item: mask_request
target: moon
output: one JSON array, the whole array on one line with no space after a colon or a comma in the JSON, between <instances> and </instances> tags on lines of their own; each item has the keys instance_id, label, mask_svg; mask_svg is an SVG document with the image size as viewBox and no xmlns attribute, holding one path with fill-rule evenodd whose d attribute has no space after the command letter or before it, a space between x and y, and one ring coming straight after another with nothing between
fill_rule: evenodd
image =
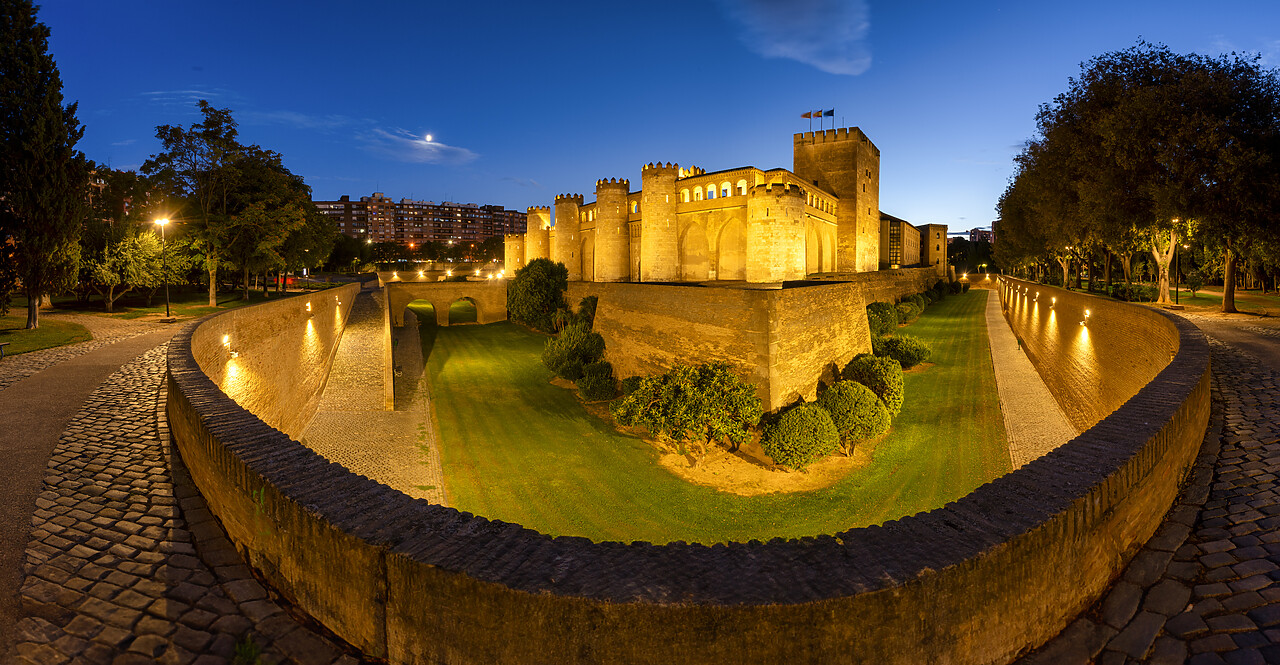
<instances>
[{"instance_id":1,"label":"moon","mask_svg":"<svg viewBox=\"0 0 1280 665\"><path fill-rule=\"evenodd\" d=\"M429 143L432 142L433 138L431 134L426 134L425 137L425 141Z\"/></svg>"}]
</instances>

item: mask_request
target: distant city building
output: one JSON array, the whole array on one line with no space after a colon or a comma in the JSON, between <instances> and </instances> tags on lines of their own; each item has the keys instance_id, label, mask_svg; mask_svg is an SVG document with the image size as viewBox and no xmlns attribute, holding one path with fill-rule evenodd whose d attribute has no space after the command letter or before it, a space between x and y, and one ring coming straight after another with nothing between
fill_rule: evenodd
<instances>
[{"instance_id":1,"label":"distant city building","mask_svg":"<svg viewBox=\"0 0 1280 665\"><path fill-rule=\"evenodd\" d=\"M492 237L525 232L526 213L492 205L463 204L450 202L417 201L405 198L395 201L380 192L354 201L345 195L336 201L314 201L320 212L333 220L340 233L353 238L368 239L374 242L393 242L408 246L419 245L428 242L481 242Z\"/></svg>"},{"instance_id":2,"label":"distant city building","mask_svg":"<svg viewBox=\"0 0 1280 665\"><path fill-rule=\"evenodd\" d=\"M994 232L991 230L986 230L979 228L974 228L969 231L969 238L970 242L982 242L993 243L994 239Z\"/></svg>"},{"instance_id":3,"label":"distant city building","mask_svg":"<svg viewBox=\"0 0 1280 665\"><path fill-rule=\"evenodd\" d=\"M917 266L920 262L921 232L909 222L880 211L881 226L880 261L880 269L894 269Z\"/></svg>"},{"instance_id":4,"label":"distant city building","mask_svg":"<svg viewBox=\"0 0 1280 665\"><path fill-rule=\"evenodd\" d=\"M949 264L946 246L948 242L947 231L947 226L939 224L925 224L915 227L919 230L920 244L919 257L921 266L931 266L940 267L944 274Z\"/></svg>"}]
</instances>

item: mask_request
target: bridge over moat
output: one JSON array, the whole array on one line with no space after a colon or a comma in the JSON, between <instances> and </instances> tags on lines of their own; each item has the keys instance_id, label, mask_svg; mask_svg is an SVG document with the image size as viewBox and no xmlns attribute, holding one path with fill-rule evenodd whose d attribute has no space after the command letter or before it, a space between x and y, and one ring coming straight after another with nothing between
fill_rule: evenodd
<instances>
[{"instance_id":1,"label":"bridge over moat","mask_svg":"<svg viewBox=\"0 0 1280 665\"><path fill-rule=\"evenodd\" d=\"M468 300L476 306L477 323L484 324L507 320L506 299L506 280L493 279L482 282L408 282L390 281L385 284L392 325L399 327L404 325L405 310L412 301L421 300L430 302L435 312L437 325L448 326L450 305L459 300Z\"/></svg>"}]
</instances>

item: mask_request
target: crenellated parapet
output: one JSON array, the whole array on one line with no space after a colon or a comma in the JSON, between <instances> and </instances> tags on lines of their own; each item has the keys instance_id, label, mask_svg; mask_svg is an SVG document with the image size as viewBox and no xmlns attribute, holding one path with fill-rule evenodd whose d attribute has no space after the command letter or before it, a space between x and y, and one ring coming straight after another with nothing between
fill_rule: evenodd
<instances>
[{"instance_id":1,"label":"crenellated parapet","mask_svg":"<svg viewBox=\"0 0 1280 665\"><path fill-rule=\"evenodd\" d=\"M619 189L625 192L629 192L630 188L629 180L622 178L611 178L607 179L601 179L596 182L596 189L597 193L604 189Z\"/></svg>"},{"instance_id":2,"label":"crenellated parapet","mask_svg":"<svg viewBox=\"0 0 1280 665\"><path fill-rule=\"evenodd\" d=\"M766 195L777 196L789 196L798 197L802 199L806 197L807 193L805 189L797 185L790 183L760 183L749 188L748 193L752 196L762 196Z\"/></svg>"},{"instance_id":3,"label":"crenellated parapet","mask_svg":"<svg viewBox=\"0 0 1280 665\"><path fill-rule=\"evenodd\" d=\"M679 169L678 178L689 178L704 175L706 172L705 168L694 166L690 166L683 169Z\"/></svg>"},{"instance_id":4,"label":"crenellated parapet","mask_svg":"<svg viewBox=\"0 0 1280 665\"><path fill-rule=\"evenodd\" d=\"M583 273L580 240L580 209L585 198L580 194L560 194L554 198L554 229L553 233L551 259L564 264L568 271L568 280L573 281L581 281Z\"/></svg>"},{"instance_id":5,"label":"crenellated parapet","mask_svg":"<svg viewBox=\"0 0 1280 665\"><path fill-rule=\"evenodd\" d=\"M760 183L748 189L745 281L767 283L805 278L805 219L806 191L798 185L787 183Z\"/></svg>"},{"instance_id":6,"label":"crenellated parapet","mask_svg":"<svg viewBox=\"0 0 1280 665\"><path fill-rule=\"evenodd\" d=\"M664 164L660 162L647 164L642 167L642 178L664 175L669 175L675 178L680 177L680 168L678 164L668 162Z\"/></svg>"},{"instance_id":7,"label":"crenellated parapet","mask_svg":"<svg viewBox=\"0 0 1280 665\"><path fill-rule=\"evenodd\" d=\"M533 206L528 208L524 249L525 264L539 258L550 258L550 244L551 208L544 206Z\"/></svg>"},{"instance_id":8,"label":"crenellated parapet","mask_svg":"<svg viewBox=\"0 0 1280 665\"><path fill-rule=\"evenodd\" d=\"M664 164L647 164L642 170L641 207L643 211L641 240L640 277L642 281L679 281L680 275L678 222L676 206L678 201L676 182L680 172L679 164L668 163Z\"/></svg>"},{"instance_id":9,"label":"crenellated parapet","mask_svg":"<svg viewBox=\"0 0 1280 665\"><path fill-rule=\"evenodd\" d=\"M584 196L580 194L557 194L554 199L555 205L558 206L564 203L571 202L578 206L582 206L584 201Z\"/></svg>"}]
</instances>

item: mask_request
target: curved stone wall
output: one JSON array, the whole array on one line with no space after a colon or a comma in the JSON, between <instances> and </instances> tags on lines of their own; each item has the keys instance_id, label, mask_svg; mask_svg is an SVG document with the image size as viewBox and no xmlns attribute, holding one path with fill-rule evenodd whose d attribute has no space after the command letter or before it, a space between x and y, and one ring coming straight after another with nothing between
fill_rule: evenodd
<instances>
[{"instance_id":1,"label":"curved stone wall","mask_svg":"<svg viewBox=\"0 0 1280 665\"><path fill-rule=\"evenodd\" d=\"M1096 599L1160 522L1202 440L1209 412L1209 348L1193 325L1154 313L1175 335L1116 335L1093 329L1094 344L1125 348L1161 343L1170 362L1113 413L1061 448L943 508L877 526L814 538L719 545L595 543L579 538L549 536L412 499L328 462L230 400L201 368L217 350L194 342L228 313L187 326L170 344L168 413L173 435L195 482L249 562L280 590L329 628L367 653L394 663L735 662L817 661L899 663L1002 663L1047 640ZM283 313L253 308L238 313L267 325ZM1135 307L1120 313L1145 321L1151 312Z\"/></svg>"}]
</instances>

